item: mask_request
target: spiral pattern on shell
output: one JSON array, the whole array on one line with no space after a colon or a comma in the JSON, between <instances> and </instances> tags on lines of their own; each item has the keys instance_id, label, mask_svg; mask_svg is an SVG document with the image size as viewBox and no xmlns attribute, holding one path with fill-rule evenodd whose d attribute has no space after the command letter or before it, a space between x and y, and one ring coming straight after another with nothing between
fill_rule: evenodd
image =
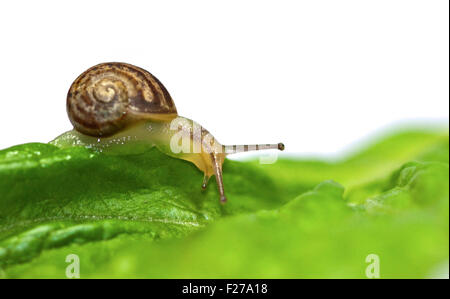
<instances>
[{"instance_id":1,"label":"spiral pattern on shell","mask_svg":"<svg viewBox=\"0 0 450 299\"><path fill-rule=\"evenodd\" d=\"M172 119L177 116L177 111L174 103L168 92L159 80L147 71L138 67L124 63L102 63L87 70L83 73L72 83L67 96L67 110L69 118L75 129L80 132L92 136L107 136L112 135L131 123L146 119L163 121Z\"/></svg>"}]
</instances>

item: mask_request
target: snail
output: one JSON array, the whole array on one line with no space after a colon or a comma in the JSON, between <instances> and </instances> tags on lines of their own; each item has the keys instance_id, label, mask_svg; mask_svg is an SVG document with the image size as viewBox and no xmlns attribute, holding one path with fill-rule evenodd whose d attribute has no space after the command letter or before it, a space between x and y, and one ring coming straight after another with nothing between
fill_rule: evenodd
<instances>
[{"instance_id":1,"label":"snail","mask_svg":"<svg viewBox=\"0 0 450 299\"><path fill-rule=\"evenodd\" d=\"M234 153L265 149L273 149L284 150L283 143L273 144L223 146L205 129L195 122L186 118L178 116L175 104L167 90L157 78L147 71L132 64L113 62L99 64L90 68L81 74L71 85L67 95L67 112L74 129L65 133L54 140L53 144L61 147L66 146L81 145L101 151L107 151L123 144L136 144L140 143L155 146L167 155L189 161L204 173L202 188L206 188L209 178L215 174L221 202L226 202L222 174L222 165L227 155Z\"/></svg>"}]
</instances>

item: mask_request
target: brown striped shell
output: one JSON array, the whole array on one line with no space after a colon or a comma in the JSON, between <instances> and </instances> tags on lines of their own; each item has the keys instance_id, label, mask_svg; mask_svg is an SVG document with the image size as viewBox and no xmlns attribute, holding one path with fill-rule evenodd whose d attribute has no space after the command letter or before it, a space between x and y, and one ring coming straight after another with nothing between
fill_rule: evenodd
<instances>
[{"instance_id":1,"label":"brown striped shell","mask_svg":"<svg viewBox=\"0 0 450 299\"><path fill-rule=\"evenodd\" d=\"M67 96L67 110L69 118L75 129L84 134L92 136L111 136L129 124L146 119L156 121L167 121L177 117L177 111L174 102L166 89L159 80L147 71L138 67L129 64L113 62L99 64L90 68L83 73L72 83Z\"/></svg>"}]
</instances>

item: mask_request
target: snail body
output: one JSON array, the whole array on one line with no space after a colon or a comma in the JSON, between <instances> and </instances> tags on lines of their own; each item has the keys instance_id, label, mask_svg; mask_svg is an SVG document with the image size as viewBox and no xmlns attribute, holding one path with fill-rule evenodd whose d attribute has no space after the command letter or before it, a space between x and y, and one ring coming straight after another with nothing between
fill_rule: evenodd
<instances>
[{"instance_id":1,"label":"snail body","mask_svg":"<svg viewBox=\"0 0 450 299\"><path fill-rule=\"evenodd\" d=\"M146 70L129 64L113 62L100 64L92 67L84 72L72 83L67 96L67 113L75 129L65 133L54 140L53 144L62 147L79 145L89 147L102 152L109 152L128 145L135 146L139 144L146 146L155 146L164 153L170 156L192 162L204 173L203 188L205 188L210 176L215 175L220 195L221 203L226 201L222 177L222 165L227 154L252 150L269 149L284 149L283 143L275 144L232 146L223 146L206 130L197 123L189 119L178 116L174 102L167 90L158 79Z\"/></svg>"}]
</instances>

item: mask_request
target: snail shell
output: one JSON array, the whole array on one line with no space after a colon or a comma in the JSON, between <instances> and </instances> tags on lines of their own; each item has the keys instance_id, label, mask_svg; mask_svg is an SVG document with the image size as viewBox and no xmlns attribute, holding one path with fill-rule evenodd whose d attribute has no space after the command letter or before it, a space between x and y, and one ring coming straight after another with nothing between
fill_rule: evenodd
<instances>
[{"instance_id":1,"label":"snail shell","mask_svg":"<svg viewBox=\"0 0 450 299\"><path fill-rule=\"evenodd\" d=\"M174 102L166 89L159 80L146 70L129 64L113 62L99 64L90 68L84 72L72 83L67 96L67 110L69 118L75 129L84 134L92 136L111 136L123 128L131 124L142 120L161 121L168 121L178 116Z\"/></svg>"}]
</instances>

